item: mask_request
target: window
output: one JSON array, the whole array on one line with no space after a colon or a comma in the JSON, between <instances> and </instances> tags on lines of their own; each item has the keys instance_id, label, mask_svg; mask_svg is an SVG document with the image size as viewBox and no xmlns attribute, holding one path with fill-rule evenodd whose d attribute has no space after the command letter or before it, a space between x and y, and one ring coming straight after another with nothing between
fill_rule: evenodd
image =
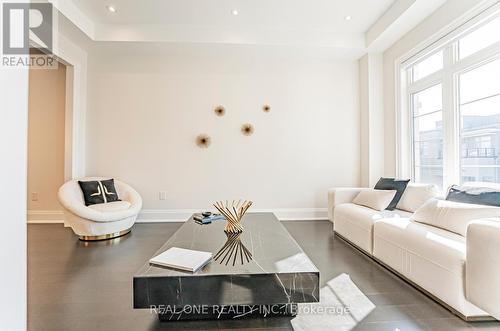
<instances>
[{"instance_id":1,"label":"window","mask_svg":"<svg viewBox=\"0 0 500 331\"><path fill-rule=\"evenodd\" d=\"M443 153L442 98L442 92L441 83L412 95L413 123L413 138L414 144L413 149L414 177L416 181L434 183L441 187L443 183Z\"/></svg>"},{"instance_id":2,"label":"window","mask_svg":"<svg viewBox=\"0 0 500 331\"><path fill-rule=\"evenodd\" d=\"M468 32L457 35L427 55L416 59L410 59L402 69L402 82L406 82L402 100L406 100L407 119L398 125L406 125L400 130L401 134L408 132L409 139L400 136L400 155L406 159L399 163L404 165L404 169L399 169L399 176L411 175L416 182L436 183L441 189L453 184L474 181L500 183L500 33L500 14L469 28Z\"/></svg>"},{"instance_id":3,"label":"window","mask_svg":"<svg viewBox=\"0 0 500 331\"><path fill-rule=\"evenodd\" d=\"M500 159L498 153L500 149L500 60L495 60L459 75L460 121L461 158L460 167L460 175L463 181L500 182Z\"/></svg>"},{"instance_id":4,"label":"window","mask_svg":"<svg viewBox=\"0 0 500 331\"><path fill-rule=\"evenodd\" d=\"M416 64L412 67L413 73L412 77L414 82L433 73L443 68L443 52L442 50L428 57L419 63Z\"/></svg>"},{"instance_id":5,"label":"window","mask_svg":"<svg viewBox=\"0 0 500 331\"><path fill-rule=\"evenodd\" d=\"M500 34L498 33L500 30L500 17L499 17L486 24L459 40L459 48L460 60L470 55L495 43L500 41Z\"/></svg>"}]
</instances>

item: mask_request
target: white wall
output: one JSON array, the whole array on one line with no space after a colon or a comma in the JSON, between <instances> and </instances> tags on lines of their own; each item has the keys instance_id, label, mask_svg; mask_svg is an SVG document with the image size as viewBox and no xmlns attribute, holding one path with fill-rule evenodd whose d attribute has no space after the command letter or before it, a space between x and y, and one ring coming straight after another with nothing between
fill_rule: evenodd
<instances>
[{"instance_id":1,"label":"white wall","mask_svg":"<svg viewBox=\"0 0 500 331\"><path fill-rule=\"evenodd\" d=\"M359 89L360 119L360 182L361 186L365 187L369 186L370 178L369 163L370 165L369 131L370 118L369 113L369 75L370 73L368 61L368 54L367 54L358 60L359 69Z\"/></svg>"},{"instance_id":2,"label":"white wall","mask_svg":"<svg viewBox=\"0 0 500 331\"><path fill-rule=\"evenodd\" d=\"M70 179L76 177L80 177L85 175L85 158L86 150L85 146L86 134L85 124L86 120L87 102L87 54L93 43L77 28L63 16L59 14L58 21L58 30L55 37L57 38L57 48L54 52L58 57L66 66L66 102L65 125L65 179Z\"/></svg>"},{"instance_id":3,"label":"white wall","mask_svg":"<svg viewBox=\"0 0 500 331\"><path fill-rule=\"evenodd\" d=\"M360 88L360 106L361 128L360 138L361 140L361 161L360 165L361 179L361 185L365 187L373 187L383 174L384 170L384 131L385 127L384 122L383 93L383 59L381 53L368 53L359 60Z\"/></svg>"},{"instance_id":4,"label":"white wall","mask_svg":"<svg viewBox=\"0 0 500 331\"><path fill-rule=\"evenodd\" d=\"M358 77L357 61L334 59L334 55L315 50L309 51L268 47L204 46L155 46L151 44L106 44L96 48L90 62L87 155L87 174L113 176L131 183L143 196L145 210L170 210L208 208L215 199L249 198L255 202L254 210L285 208L298 213L309 207L326 214L326 192L329 187L359 185L360 131ZM207 149L200 149L194 143L196 135L207 132L212 138L212 145ZM240 125L250 121L255 127L255 135L248 137L240 134ZM212 110L218 103L226 106L227 114L222 118L215 116ZM268 102L273 109L267 114L261 111L261 107ZM167 200L159 201L159 191L167 191Z\"/></svg>"},{"instance_id":5,"label":"white wall","mask_svg":"<svg viewBox=\"0 0 500 331\"><path fill-rule=\"evenodd\" d=\"M395 79L395 66L396 60L412 51L415 51L427 45L429 40L434 40L445 33L468 17L468 12L481 4L494 1L462 0L448 0L447 2L416 27L384 52L384 74L384 105L385 111L384 120L386 129L384 134L385 158L384 173L388 176L396 176L396 130Z\"/></svg>"},{"instance_id":6,"label":"white wall","mask_svg":"<svg viewBox=\"0 0 500 331\"><path fill-rule=\"evenodd\" d=\"M21 69L0 69L0 149L2 153L2 161L0 165L1 182L0 189L0 198L2 209L2 224L3 234L0 243L0 259L1 263L0 282L0 292L3 298L0 302L0 329L5 330L25 330L27 309L26 274L27 253L26 244L26 208L27 132L28 94L28 71Z\"/></svg>"}]
</instances>

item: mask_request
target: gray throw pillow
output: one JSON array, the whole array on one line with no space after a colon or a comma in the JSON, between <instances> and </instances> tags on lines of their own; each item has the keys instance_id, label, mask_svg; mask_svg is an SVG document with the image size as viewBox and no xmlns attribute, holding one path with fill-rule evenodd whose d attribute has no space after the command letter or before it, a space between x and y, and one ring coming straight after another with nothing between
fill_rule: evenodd
<instances>
[{"instance_id":1,"label":"gray throw pillow","mask_svg":"<svg viewBox=\"0 0 500 331\"><path fill-rule=\"evenodd\" d=\"M402 196L410 180L397 180L394 178L387 178L381 177L377 183L374 188L380 190L397 190L396 194L386 209L389 210L394 210Z\"/></svg>"},{"instance_id":2,"label":"gray throw pillow","mask_svg":"<svg viewBox=\"0 0 500 331\"><path fill-rule=\"evenodd\" d=\"M500 191L490 188L483 187L479 187L463 186L454 185L450 187L447 195L446 200L465 203L485 205L494 206L500 207Z\"/></svg>"}]
</instances>

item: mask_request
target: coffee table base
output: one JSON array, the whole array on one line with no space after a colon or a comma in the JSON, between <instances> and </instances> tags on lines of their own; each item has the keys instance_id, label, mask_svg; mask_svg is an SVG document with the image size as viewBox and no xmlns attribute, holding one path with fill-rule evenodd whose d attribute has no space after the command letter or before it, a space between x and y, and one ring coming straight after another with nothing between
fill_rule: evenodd
<instances>
[{"instance_id":1,"label":"coffee table base","mask_svg":"<svg viewBox=\"0 0 500 331\"><path fill-rule=\"evenodd\" d=\"M289 316L296 316L297 312L297 304L274 304L272 305L253 305L209 306L173 306L157 307L155 310L157 311L159 319L163 322L183 320L203 320L208 319L212 320L217 319L236 319L254 317L259 317L264 318L268 317Z\"/></svg>"}]
</instances>

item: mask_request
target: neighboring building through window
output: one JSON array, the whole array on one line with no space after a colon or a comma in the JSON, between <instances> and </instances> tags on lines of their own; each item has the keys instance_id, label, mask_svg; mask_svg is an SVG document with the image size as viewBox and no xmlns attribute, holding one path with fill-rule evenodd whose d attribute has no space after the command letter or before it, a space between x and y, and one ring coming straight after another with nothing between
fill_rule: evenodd
<instances>
[{"instance_id":1,"label":"neighboring building through window","mask_svg":"<svg viewBox=\"0 0 500 331\"><path fill-rule=\"evenodd\" d=\"M500 60L494 60L464 73L459 75L459 93L460 137L462 149L461 153L460 172L463 183L465 178L472 181L493 182L500 182L500 161L498 153L500 146Z\"/></svg>"},{"instance_id":2,"label":"neighboring building through window","mask_svg":"<svg viewBox=\"0 0 500 331\"><path fill-rule=\"evenodd\" d=\"M413 123L413 139L414 143L413 150L414 177L416 181L432 183L442 186L443 176L443 131L442 90L441 83L433 86L412 95Z\"/></svg>"}]
</instances>

